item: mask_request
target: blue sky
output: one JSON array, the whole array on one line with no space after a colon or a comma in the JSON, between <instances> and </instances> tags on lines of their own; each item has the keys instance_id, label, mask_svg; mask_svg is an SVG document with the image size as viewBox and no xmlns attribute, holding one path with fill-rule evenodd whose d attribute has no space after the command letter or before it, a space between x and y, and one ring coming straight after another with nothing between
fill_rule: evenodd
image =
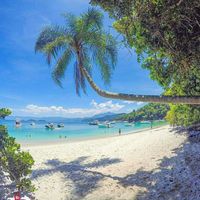
<instances>
[{"instance_id":1,"label":"blue sky","mask_svg":"<svg viewBox=\"0 0 200 200\"><path fill-rule=\"evenodd\" d=\"M64 88L62 89L55 85L51 78L51 70L47 65L43 56L34 53L34 45L37 37L42 28L46 25L53 24L64 24L61 14L66 12L70 12L77 15L87 10L90 5L88 0L29 0L1 0L0 9L0 36L1 40L0 45L0 78L1 82L0 87L0 107L10 107L13 111L13 115L30 116L51 116L82 117L105 112L128 112L143 105L141 102L136 103L132 103L121 101L111 100L100 97L88 86L87 95L82 95L78 97L75 92L72 66L69 67L64 81ZM119 49L118 63L112 77L111 85L105 86L99 77L99 73L93 74L94 79L98 85L110 91L143 94L160 94L162 90L154 81L150 80L148 71L142 69L138 63L134 52L129 52L124 46ZM112 23L112 21L105 12L105 28L109 30Z\"/></svg>"}]
</instances>

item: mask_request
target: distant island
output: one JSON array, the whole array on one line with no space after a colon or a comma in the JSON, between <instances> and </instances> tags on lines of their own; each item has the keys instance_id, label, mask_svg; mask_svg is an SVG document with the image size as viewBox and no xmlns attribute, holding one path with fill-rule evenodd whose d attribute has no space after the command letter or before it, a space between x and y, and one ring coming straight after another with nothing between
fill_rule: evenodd
<instances>
[{"instance_id":1,"label":"distant island","mask_svg":"<svg viewBox=\"0 0 200 200\"><path fill-rule=\"evenodd\" d=\"M116 113L108 112L95 115L91 117L81 118L75 118L55 117L37 117L25 116L27 117L19 116L11 116L6 119L9 120L14 120L17 118L21 120L23 122L36 122L43 123L47 122L64 123L87 123L95 120L102 121L114 121L112 120L121 121L127 121L131 122L135 121L135 122L139 121L148 120L161 120L165 118L169 110L169 106L164 104L154 103L149 103L142 107L129 113Z\"/></svg>"}]
</instances>

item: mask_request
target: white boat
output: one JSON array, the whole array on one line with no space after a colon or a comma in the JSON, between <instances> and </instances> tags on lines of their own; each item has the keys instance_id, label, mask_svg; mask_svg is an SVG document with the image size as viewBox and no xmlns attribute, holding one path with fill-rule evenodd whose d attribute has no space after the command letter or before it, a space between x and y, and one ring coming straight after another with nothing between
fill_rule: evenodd
<instances>
[{"instance_id":1,"label":"white boat","mask_svg":"<svg viewBox=\"0 0 200 200\"><path fill-rule=\"evenodd\" d=\"M112 128L111 124L109 123L104 123L102 124L98 124L98 127L101 128Z\"/></svg>"},{"instance_id":2,"label":"white boat","mask_svg":"<svg viewBox=\"0 0 200 200\"><path fill-rule=\"evenodd\" d=\"M92 125L98 125L99 123L99 121L97 120L90 122L87 124Z\"/></svg>"},{"instance_id":3,"label":"white boat","mask_svg":"<svg viewBox=\"0 0 200 200\"><path fill-rule=\"evenodd\" d=\"M49 123L45 125L45 128L48 129L52 130L55 129L54 124L53 123Z\"/></svg>"},{"instance_id":4,"label":"white boat","mask_svg":"<svg viewBox=\"0 0 200 200\"><path fill-rule=\"evenodd\" d=\"M152 122L148 121L140 121L140 123L145 124L150 124Z\"/></svg>"},{"instance_id":5,"label":"white boat","mask_svg":"<svg viewBox=\"0 0 200 200\"><path fill-rule=\"evenodd\" d=\"M107 124L98 124L98 127L101 128L108 128Z\"/></svg>"},{"instance_id":6,"label":"white boat","mask_svg":"<svg viewBox=\"0 0 200 200\"><path fill-rule=\"evenodd\" d=\"M33 122L30 123L31 126L35 126L36 124Z\"/></svg>"},{"instance_id":7,"label":"white boat","mask_svg":"<svg viewBox=\"0 0 200 200\"><path fill-rule=\"evenodd\" d=\"M15 127L18 128L22 126L21 121L18 119L16 119L15 123Z\"/></svg>"},{"instance_id":8,"label":"white boat","mask_svg":"<svg viewBox=\"0 0 200 200\"><path fill-rule=\"evenodd\" d=\"M110 124L116 124L116 121L111 121Z\"/></svg>"},{"instance_id":9,"label":"white boat","mask_svg":"<svg viewBox=\"0 0 200 200\"><path fill-rule=\"evenodd\" d=\"M111 128L114 127L110 124L112 123L107 123L107 128Z\"/></svg>"},{"instance_id":10,"label":"white boat","mask_svg":"<svg viewBox=\"0 0 200 200\"><path fill-rule=\"evenodd\" d=\"M61 123L56 126L59 128L64 128L64 124L62 123Z\"/></svg>"}]
</instances>

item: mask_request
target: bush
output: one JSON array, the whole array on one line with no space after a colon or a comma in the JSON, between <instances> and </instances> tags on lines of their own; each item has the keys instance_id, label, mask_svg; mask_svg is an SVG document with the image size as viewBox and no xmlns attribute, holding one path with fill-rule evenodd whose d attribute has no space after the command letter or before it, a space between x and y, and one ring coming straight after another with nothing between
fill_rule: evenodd
<instances>
[{"instance_id":1,"label":"bush","mask_svg":"<svg viewBox=\"0 0 200 200\"><path fill-rule=\"evenodd\" d=\"M187 127L188 126L199 123L200 121L200 106L184 105L175 105L171 104L170 107L170 111L168 111L166 118L168 122L172 125L176 125L183 126Z\"/></svg>"},{"instance_id":2,"label":"bush","mask_svg":"<svg viewBox=\"0 0 200 200\"><path fill-rule=\"evenodd\" d=\"M6 108L1 108L0 111L0 118L5 119L5 117L6 117L12 114L12 111L10 109Z\"/></svg>"},{"instance_id":3,"label":"bush","mask_svg":"<svg viewBox=\"0 0 200 200\"><path fill-rule=\"evenodd\" d=\"M0 169L1 167L5 173L6 171L9 175L10 180L13 182L16 187L17 190L20 191L33 192L35 189L31 182L31 181L28 176L32 171L31 170L32 167L34 163L34 161L31 155L27 152L21 150L19 144L15 142L15 138L9 136L7 130L4 126L0 126Z\"/></svg>"}]
</instances>

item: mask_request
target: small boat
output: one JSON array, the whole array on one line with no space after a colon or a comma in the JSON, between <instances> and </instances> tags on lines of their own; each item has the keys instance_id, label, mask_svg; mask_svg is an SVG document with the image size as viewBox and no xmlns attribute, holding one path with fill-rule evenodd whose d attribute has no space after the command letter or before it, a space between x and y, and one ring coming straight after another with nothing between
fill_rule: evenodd
<instances>
[{"instance_id":1,"label":"small boat","mask_svg":"<svg viewBox=\"0 0 200 200\"><path fill-rule=\"evenodd\" d=\"M106 124L98 124L98 127L101 128L108 128L108 125Z\"/></svg>"},{"instance_id":2,"label":"small boat","mask_svg":"<svg viewBox=\"0 0 200 200\"><path fill-rule=\"evenodd\" d=\"M56 126L59 128L64 128L64 124L62 123L61 123Z\"/></svg>"},{"instance_id":3,"label":"small boat","mask_svg":"<svg viewBox=\"0 0 200 200\"><path fill-rule=\"evenodd\" d=\"M111 121L110 124L116 124L116 121Z\"/></svg>"},{"instance_id":4,"label":"small boat","mask_svg":"<svg viewBox=\"0 0 200 200\"><path fill-rule=\"evenodd\" d=\"M140 123L145 124L150 124L152 122L148 121L140 121Z\"/></svg>"},{"instance_id":5,"label":"small boat","mask_svg":"<svg viewBox=\"0 0 200 200\"><path fill-rule=\"evenodd\" d=\"M55 129L54 124L53 123L49 123L45 125L46 130L47 129L51 129L51 130Z\"/></svg>"},{"instance_id":6,"label":"small boat","mask_svg":"<svg viewBox=\"0 0 200 200\"><path fill-rule=\"evenodd\" d=\"M33 122L30 123L31 126L35 126L36 124Z\"/></svg>"},{"instance_id":7,"label":"small boat","mask_svg":"<svg viewBox=\"0 0 200 200\"><path fill-rule=\"evenodd\" d=\"M98 125L100 123L98 122L100 121L96 120L88 123L90 124L88 125Z\"/></svg>"},{"instance_id":8,"label":"small boat","mask_svg":"<svg viewBox=\"0 0 200 200\"><path fill-rule=\"evenodd\" d=\"M21 121L18 119L16 119L15 123L15 127L18 128L22 126Z\"/></svg>"},{"instance_id":9,"label":"small boat","mask_svg":"<svg viewBox=\"0 0 200 200\"><path fill-rule=\"evenodd\" d=\"M101 128L112 128L111 124L109 123L102 123L104 124L99 124L98 127Z\"/></svg>"}]
</instances>

